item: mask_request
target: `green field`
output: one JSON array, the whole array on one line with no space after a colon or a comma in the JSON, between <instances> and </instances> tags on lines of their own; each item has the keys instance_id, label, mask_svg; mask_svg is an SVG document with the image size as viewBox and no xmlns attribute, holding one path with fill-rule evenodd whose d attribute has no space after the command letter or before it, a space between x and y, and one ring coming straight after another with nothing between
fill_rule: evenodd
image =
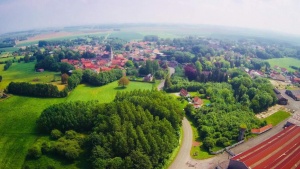
<instances>
[{"instance_id":1,"label":"green field","mask_svg":"<svg viewBox=\"0 0 300 169\"><path fill-rule=\"evenodd\" d=\"M152 89L153 84L149 83L135 82L130 82L127 88L123 89L117 87L117 82L113 82L109 84L101 87L92 87L81 84L65 98L37 98L17 96L13 96L0 102L0 150L0 168L3 169L20 168L23 164L29 147L40 137L37 132L35 126L35 122L43 110L50 105L67 101L84 100L82 101L94 100L98 100L103 103L112 101L117 91L128 91L136 89ZM46 158L40 159L46 161L45 163L49 162L54 159ZM60 168L61 163L54 163ZM67 165L70 169L72 166ZM23 66L27 64L19 64Z\"/></svg>"},{"instance_id":2,"label":"green field","mask_svg":"<svg viewBox=\"0 0 300 169\"><path fill-rule=\"evenodd\" d=\"M19 50L19 48L17 47L11 47L7 48L0 48L0 51L11 52L13 52Z\"/></svg>"},{"instance_id":3,"label":"green field","mask_svg":"<svg viewBox=\"0 0 300 169\"><path fill-rule=\"evenodd\" d=\"M266 118L265 119L268 124L273 124L271 125L275 126L281 122L282 121L288 118L289 116L290 118L290 113L283 111L282 112L281 110L277 112Z\"/></svg>"},{"instance_id":4,"label":"green field","mask_svg":"<svg viewBox=\"0 0 300 169\"><path fill-rule=\"evenodd\" d=\"M296 71L293 69L289 67L292 66L300 67L300 60L295 58L285 57L287 58L275 58L266 60L270 63L270 64L273 69L275 65L288 69L290 71Z\"/></svg>"},{"instance_id":5,"label":"green field","mask_svg":"<svg viewBox=\"0 0 300 169\"><path fill-rule=\"evenodd\" d=\"M17 61L19 59L23 57L24 56L18 56L14 57L10 56L11 57L0 57L0 62L4 62L9 60L13 60Z\"/></svg>"},{"instance_id":6,"label":"green field","mask_svg":"<svg viewBox=\"0 0 300 169\"><path fill-rule=\"evenodd\" d=\"M38 83L39 82L44 83L48 83L52 81L54 78L55 75L56 79L60 79L60 73L58 72L47 72L49 71L41 72L36 72L34 69L35 62L31 62L29 63L13 63L11 67L9 67L9 69L5 71L3 70L4 66L4 64L1 64L0 67L0 74L3 78L1 83L0 81L0 90L1 90L5 89L8 84L12 81L18 81L31 82L35 79L39 79Z\"/></svg>"},{"instance_id":7,"label":"green field","mask_svg":"<svg viewBox=\"0 0 300 169\"><path fill-rule=\"evenodd\" d=\"M141 34L136 32L125 32L121 31L119 32L114 32L109 35L109 39L111 37L116 37L127 41L136 40L141 40L145 37Z\"/></svg>"}]
</instances>

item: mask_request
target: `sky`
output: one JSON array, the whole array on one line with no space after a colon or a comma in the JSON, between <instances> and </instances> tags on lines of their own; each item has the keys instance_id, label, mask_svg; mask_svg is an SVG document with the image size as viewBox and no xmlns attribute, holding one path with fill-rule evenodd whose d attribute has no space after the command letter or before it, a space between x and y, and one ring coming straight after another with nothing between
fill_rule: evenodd
<instances>
[{"instance_id":1,"label":"sky","mask_svg":"<svg viewBox=\"0 0 300 169\"><path fill-rule=\"evenodd\" d=\"M138 23L191 24L199 24L218 25L234 27L251 28L262 30L269 30L273 31L300 35L300 0L0 0L0 34L8 32L33 29L39 28L99 24L130 23Z\"/></svg>"}]
</instances>

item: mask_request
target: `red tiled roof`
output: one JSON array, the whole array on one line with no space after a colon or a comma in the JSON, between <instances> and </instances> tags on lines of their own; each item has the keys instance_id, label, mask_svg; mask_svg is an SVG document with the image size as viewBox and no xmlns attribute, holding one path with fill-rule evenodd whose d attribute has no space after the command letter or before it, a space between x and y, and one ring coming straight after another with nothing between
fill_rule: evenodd
<instances>
[{"instance_id":1,"label":"red tiled roof","mask_svg":"<svg viewBox=\"0 0 300 169\"><path fill-rule=\"evenodd\" d=\"M185 97L189 94L188 93L185 89L181 89L180 91L180 95L182 96L186 96Z\"/></svg>"},{"instance_id":2,"label":"red tiled roof","mask_svg":"<svg viewBox=\"0 0 300 169\"><path fill-rule=\"evenodd\" d=\"M300 126L292 125L285 129L261 143L254 147L244 152L233 157L230 162L229 167L232 168L240 168L241 164L245 166L244 168L258 169L259 168L294 168L299 168L300 164ZM240 165L235 165L238 163Z\"/></svg>"},{"instance_id":3,"label":"red tiled roof","mask_svg":"<svg viewBox=\"0 0 300 169\"><path fill-rule=\"evenodd\" d=\"M202 105L203 103L202 99L200 99L200 98L196 96L196 97L193 98L193 101L195 105Z\"/></svg>"},{"instance_id":4,"label":"red tiled roof","mask_svg":"<svg viewBox=\"0 0 300 169\"><path fill-rule=\"evenodd\" d=\"M267 125L258 129L253 129L252 128L251 133L257 134L260 134L267 131L268 130L269 130L273 127L272 124L268 124L270 125Z\"/></svg>"}]
</instances>

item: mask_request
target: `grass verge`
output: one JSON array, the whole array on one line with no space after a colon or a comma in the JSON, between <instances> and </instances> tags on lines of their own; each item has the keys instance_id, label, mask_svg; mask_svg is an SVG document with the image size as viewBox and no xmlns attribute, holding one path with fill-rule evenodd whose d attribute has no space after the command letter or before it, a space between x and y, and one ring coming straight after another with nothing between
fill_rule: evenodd
<instances>
[{"instance_id":1,"label":"grass verge","mask_svg":"<svg viewBox=\"0 0 300 169\"><path fill-rule=\"evenodd\" d=\"M215 156L213 155L212 155L203 147L203 143L201 142L199 134L195 124L195 121L189 117L187 115L187 118L191 125L193 133L193 142L197 142L200 143L196 146L192 146L191 148L190 155L193 159L204 160L202 159L207 159Z\"/></svg>"},{"instance_id":2,"label":"grass verge","mask_svg":"<svg viewBox=\"0 0 300 169\"><path fill-rule=\"evenodd\" d=\"M289 117L290 117L290 113L289 113L281 110L273 114L268 117L267 117L263 120L267 120L265 121L269 124L273 124L271 125L275 126L281 122Z\"/></svg>"}]
</instances>

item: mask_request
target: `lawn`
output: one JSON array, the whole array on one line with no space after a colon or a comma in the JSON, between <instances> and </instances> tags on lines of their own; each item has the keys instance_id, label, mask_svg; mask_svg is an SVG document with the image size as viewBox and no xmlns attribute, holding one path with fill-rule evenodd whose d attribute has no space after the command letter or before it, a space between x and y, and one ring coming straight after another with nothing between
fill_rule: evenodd
<instances>
[{"instance_id":1,"label":"lawn","mask_svg":"<svg viewBox=\"0 0 300 169\"><path fill-rule=\"evenodd\" d=\"M281 110L277 112L264 119L269 124L273 124L271 125L275 126L281 122L289 117L290 117L290 113L289 113Z\"/></svg>"},{"instance_id":2,"label":"lawn","mask_svg":"<svg viewBox=\"0 0 300 169\"><path fill-rule=\"evenodd\" d=\"M4 66L4 64L1 64L0 67L0 75L2 75L3 79L1 83L0 81L0 90L1 90L5 89L8 84L12 81L34 82L33 81L34 79L38 79L39 80L38 82L44 83L48 83L52 81L54 78L55 77L56 79L60 79L60 72L47 72L49 71L41 72L36 72L34 69L35 62L31 62L29 63L13 63L11 67L9 67L9 69L5 71L3 70Z\"/></svg>"},{"instance_id":3,"label":"lawn","mask_svg":"<svg viewBox=\"0 0 300 169\"><path fill-rule=\"evenodd\" d=\"M280 66L278 67L283 67L289 70L290 71L295 71L294 69L290 68L290 66L294 66L299 67L300 65L300 60L298 59L293 58L289 57L285 57L287 58L275 58L266 60L270 63L270 64L273 69L275 65Z\"/></svg>"},{"instance_id":4,"label":"lawn","mask_svg":"<svg viewBox=\"0 0 300 169\"><path fill-rule=\"evenodd\" d=\"M117 91L128 91L136 89L152 89L153 84L138 82L131 82L125 89L117 88L117 82L113 82L109 84L101 87L92 87L82 84L72 91L68 97L64 98L37 98L17 96L13 96L0 102L0 164L0 168L2 169L21 168L24 162L28 150L36 140L40 138L36 129L35 123L41 112L47 107L53 104L69 101L82 100L84 101L97 99L102 103L112 101ZM59 167L64 166L63 168L74 168L73 164L65 166L59 163L55 163L55 166ZM44 163L52 163L53 159L51 158L43 158L42 161L47 161ZM25 63L21 66L27 65ZM26 74L22 75L26 77Z\"/></svg>"}]
</instances>

